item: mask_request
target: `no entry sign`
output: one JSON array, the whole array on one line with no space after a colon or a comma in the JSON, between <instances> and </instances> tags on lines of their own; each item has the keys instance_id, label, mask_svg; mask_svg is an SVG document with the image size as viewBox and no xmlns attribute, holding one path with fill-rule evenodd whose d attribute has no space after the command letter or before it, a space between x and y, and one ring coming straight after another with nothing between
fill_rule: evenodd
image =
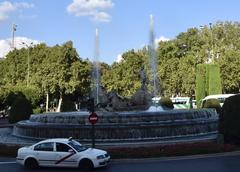
<instances>
[{"instance_id":1,"label":"no entry sign","mask_svg":"<svg viewBox=\"0 0 240 172\"><path fill-rule=\"evenodd\" d=\"M89 122L93 125L97 123L98 119L98 115L97 114L93 112L93 113L90 114L88 118Z\"/></svg>"}]
</instances>

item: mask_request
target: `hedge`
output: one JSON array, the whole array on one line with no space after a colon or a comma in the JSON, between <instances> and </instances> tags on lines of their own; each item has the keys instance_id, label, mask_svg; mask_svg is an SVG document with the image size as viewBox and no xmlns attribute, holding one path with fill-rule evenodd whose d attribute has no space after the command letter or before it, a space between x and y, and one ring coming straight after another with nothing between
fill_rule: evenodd
<instances>
[{"instance_id":1,"label":"hedge","mask_svg":"<svg viewBox=\"0 0 240 172\"><path fill-rule=\"evenodd\" d=\"M208 71L208 91L207 89L208 95L221 94L222 92L222 88L220 74L220 69L219 65L215 64L210 64L212 65L207 65Z\"/></svg>"},{"instance_id":2,"label":"hedge","mask_svg":"<svg viewBox=\"0 0 240 172\"><path fill-rule=\"evenodd\" d=\"M9 123L15 123L19 121L29 119L30 115L33 113L32 106L30 101L25 98L27 97L20 95L19 94L13 102L9 113L9 118L8 116Z\"/></svg>"},{"instance_id":3,"label":"hedge","mask_svg":"<svg viewBox=\"0 0 240 172\"><path fill-rule=\"evenodd\" d=\"M224 134L225 140L226 141L234 142L238 144L240 144L240 94L237 94L226 99L224 103L222 108L222 112L220 116L220 122L219 129L220 133Z\"/></svg>"},{"instance_id":4,"label":"hedge","mask_svg":"<svg viewBox=\"0 0 240 172\"><path fill-rule=\"evenodd\" d=\"M199 64L198 66L197 64L196 79L196 95L197 107L200 107L201 105L201 101L206 95L205 89L206 81L206 70L205 65L201 64Z\"/></svg>"},{"instance_id":5,"label":"hedge","mask_svg":"<svg viewBox=\"0 0 240 172\"><path fill-rule=\"evenodd\" d=\"M196 94L197 106L200 107L201 105L201 100L208 95L221 94L222 92L222 88L220 74L220 69L219 65L215 64L199 64L198 66L197 64L196 81Z\"/></svg>"}]
</instances>

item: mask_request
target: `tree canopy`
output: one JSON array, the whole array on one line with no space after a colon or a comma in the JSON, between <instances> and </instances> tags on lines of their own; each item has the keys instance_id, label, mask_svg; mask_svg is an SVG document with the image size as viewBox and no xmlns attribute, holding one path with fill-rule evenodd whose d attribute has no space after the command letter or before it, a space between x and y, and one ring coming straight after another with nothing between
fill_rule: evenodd
<instances>
[{"instance_id":1,"label":"tree canopy","mask_svg":"<svg viewBox=\"0 0 240 172\"><path fill-rule=\"evenodd\" d=\"M194 95L196 90L196 65L201 64L210 63L219 65L222 83L222 93L238 93L240 89L240 23L236 22L218 22L209 27L207 25L201 28L190 28L185 32L179 33L174 39L159 42L156 52L157 62L157 76L160 82L160 89L159 96L186 95ZM48 100L61 99L66 96L71 98L72 101L84 99L90 95L90 89L92 62L80 58L71 41L69 41L61 45L57 45L50 47L45 44L40 44L33 47L23 48L19 50L15 49L8 53L5 59L0 59L0 92L1 108L4 104L3 101L5 100L6 92L15 91L21 91L32 102L33 106L39 106L40 103L46 104ZM128 50L122 54L122 60L111 65L104 63L100 63L101 71L101 84L105 87L107 91L115 91L120 95L127 97L132 96L141 86L140 70L144 67L148 79L150 78L149 55L147 46L139 50ZM27 88L28 54L29 56L29 85ZM151 81L146 82L148 90L152 90Z\"/></svg>"}]
</instances>

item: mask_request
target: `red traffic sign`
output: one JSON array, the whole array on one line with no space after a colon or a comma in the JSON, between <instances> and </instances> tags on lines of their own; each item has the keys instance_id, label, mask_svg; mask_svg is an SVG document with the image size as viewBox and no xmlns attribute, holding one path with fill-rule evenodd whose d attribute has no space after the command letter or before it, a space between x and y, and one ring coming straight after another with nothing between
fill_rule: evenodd
<instances>
[{"instance_id":1,"label":"red traffic sign","mask_svg":"<svg viewBox=\"0 0 240 172\"><path fill-rule=\"evenodd\" d=\"M97 123L98 119L98 115L97 114L93 112L93 113L90 114L88 118L89 122L93 125Z\"/></svg>"}]
</instances>

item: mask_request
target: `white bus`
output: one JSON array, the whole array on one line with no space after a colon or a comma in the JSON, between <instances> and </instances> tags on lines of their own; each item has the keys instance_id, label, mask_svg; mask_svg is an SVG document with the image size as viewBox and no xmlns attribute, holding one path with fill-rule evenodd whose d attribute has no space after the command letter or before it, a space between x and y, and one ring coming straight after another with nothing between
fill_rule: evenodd
<instances>
[{"instance_id":1,"label":"white bus","mask_svg":"<svg viewBox=\"0 0 240 172\"><path fill-rule=\"evenodd\" d=\"M211 95L207 96L203 99L202 100L201 105L202 107L204 103L209 99L218 99L220 103L221 106L223 106L225 99L231 96L236 95L234 94L218 94L216 95Z\"/></svg>"},{"instance_id":2,"label":"white bus","mask_svg":"<svg viewBox=\"0 0 240 172\"><path fill-rule=\"evenodd\" d=\"M172 100L174 107L174 109L190 109L190 97L171 97L173 98L169 98ZM152 101L154 104L158 104L160 99L162 98L160 97L154 97L153 99L152 97ZM196 108L196 100L192 100L193 109L194 108Z\"/></svg>"},{"instance_id":3,"label":"white bus","mask_svg":"<svg viewBox=\"0 0 240 172\"><path fill-rule=\"evenodd\" d=\"M190 97L172 97L171 99L173 103L174 107L174 109L190 109L191 105L190 106L191 101L190 103ZM196 108L196 101L194 100L192 100L192 104L193 108Z\"/></svg>"}]
</instances>

